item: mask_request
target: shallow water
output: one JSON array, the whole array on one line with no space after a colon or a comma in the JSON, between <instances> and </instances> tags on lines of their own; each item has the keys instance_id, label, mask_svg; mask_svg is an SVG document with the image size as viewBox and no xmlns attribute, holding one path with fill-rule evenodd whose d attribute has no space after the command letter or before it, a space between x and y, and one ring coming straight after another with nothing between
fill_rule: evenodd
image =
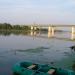
<instances>
[{"instance_id":1,"label":"shallow water","mask_svg":"<svg viewBox=\"0 0 75 75\"><path fill-rule=\"evenodd\" d=\"M71 40L71 34L67 32L62 32L58 33L58 31L55 35L55 37L50 37L46 36L49 34L45 33L39 33L41 34L37 33L36 35L32 35L29 33L27 34L26 32L25 34L23 33L18 34L10 33L9 36L6 32L6 34L1 33L3 34L0 34L0 75L12 75L12 68L14 64L20 61L29 61L37 63L45 64L49 64L56 67L59 67L67 69L72 69L72 65L75 64L75 51L71 50L69 47L73 45L75 45L75 41L73 40Z\"/></svg>"}]
</instances>

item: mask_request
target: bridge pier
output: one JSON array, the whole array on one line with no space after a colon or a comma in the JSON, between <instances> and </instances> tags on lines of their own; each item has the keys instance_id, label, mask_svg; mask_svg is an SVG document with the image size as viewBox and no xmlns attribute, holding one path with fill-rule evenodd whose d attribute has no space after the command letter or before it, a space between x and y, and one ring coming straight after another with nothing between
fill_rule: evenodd
<instances>
[{"instance_id":1,"label":"bridge pier","mask_svg":"<svg viewBox=\"0 0 75 75\"><path fill-rule=\"evenodd\" d=\"M34 30L34 26L31 26L31 30L33 31Z\"/></svg>"},{"instance_id":2,"label":"bridge pier","mask_svg":"<svg viewBox=\"0 0 75 75\"><path fill-rule=\"evenodd\" d=\"M31 31L33 31L37 30L37 27L35 26L31 26Z\"/></svg>"},{"instance_id":3,"label":"bridge pier","mask_svg":"<svg viewBox=\"0 0 75 75\"><path fill-rule=\"evenodd\" d=\"M48 37L53 37L54 35L54 27L49 26L48 29Z\"/></svg>"},{"instance_id":4,"label":"bridge pier","mask_svg":"<svg viewBox=\"0 0 75 75\"><path fill-rule=\"evenodd\" d=\"M48 28L48 32L52 32L52 27L50 25Z\"/></svg>"},{"instance_id":5,"label":"bridge pier","mask_svg":"<svg viewBox=\"0 0 75 75\"><path fill-rule=\"evenodd\" d=\"M54 27L52 27L52 36L54 36Z\"/></svg>"},{"instance_id":6,"label":"bridge pier","mask_svg":"<svg viewBox=\"0 0 75 75\"><path fill-rule=\"evenodd\" d=\"M35 32L37 29L37 27L34 27Z\"/></svg>"}]
</instances>

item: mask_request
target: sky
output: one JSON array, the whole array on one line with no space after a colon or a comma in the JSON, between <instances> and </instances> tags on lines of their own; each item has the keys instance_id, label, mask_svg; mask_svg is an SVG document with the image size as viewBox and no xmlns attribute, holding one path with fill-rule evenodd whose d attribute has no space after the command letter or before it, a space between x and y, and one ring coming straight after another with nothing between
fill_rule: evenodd
<instances>
[{"instance_id":1,"label":"sky","mask_svg":"<svg viewBox=\"0 0 75 75\"><path fill-rule=\"evenodd\" d=\"M75 22L75 0L0 0L0 23L5 23L5 22L13 24L34 24L32 23L41 24L73 24L74 26Z\"/></svg>"}]
</instances>

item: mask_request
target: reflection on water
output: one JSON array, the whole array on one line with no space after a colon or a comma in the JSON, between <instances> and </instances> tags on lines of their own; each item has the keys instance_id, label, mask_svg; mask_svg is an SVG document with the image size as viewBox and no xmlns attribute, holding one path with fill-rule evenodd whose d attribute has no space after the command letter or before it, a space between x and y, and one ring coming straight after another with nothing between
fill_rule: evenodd
<instances>
[{"instance_id":1,"label":"reflection on water","mask_svg":"<svg viewBox=\"0 0 75 75\"><path fill-rule=\"evenodd\" d=\"M16 31L12 30L14 31L8 30L4 30L6 31L0 31L0 35L9 36L12 34L17 35L26 35L30 33L28 32L27 32L23 30L24 31L20 30L14 30Z\"/></svg>"},{"instance_id":2,"label":"reflection on water","mask_svg":"<svg viewBox=\"0 0 75 75\"><path fill-rule=\"evenodd\" d=\"M72 33L71 35L71 39L74 40L75 38L75 33Z\"/></svg>"},{"instance_id":3,"label":"reflection on water","mask_svg":"<svg viewBox=\"0 0 75 75\"><path fill-rule=\"evenodd\" d=\"M33 32L28 31L30 32L20 31L0 31L0 74L3 75L12 75L12 66L16 63L20 61L31 61L37 63L45 64L49 64L56 67L59 67L67 69L71 69L75 70L75 51L70 49L71 46L75 45L75 43L74 39L71 39L71 33L67 32L56 32L53 34L52 35L49 31L49 34L46 30L46 32L42 31L44 32L41 31L39 32L35 32L31 31Z\"/></svg>"},{"instance_id":4,"label":"reflection on water","mask_svg":"<svg viewBox=\"0 0 75 75\"><path fill-rule=\"evenodd\" d=\"M74 33L66 32L61 31L63 32L54 32L54 28L51 33L50 31L47 32L46 30L45 32L43 31L39 32L41 31L37 32L39 31L29 31L27 32L23 30L22 32L22 30L10 31L0 31L0 35L9 36L12 34L17 35L26 35L35 37L46 38L53 38L63 40L74 41L75 39L75 34ZM43 36L44 34L48 36ZM66 37L66 35L67 35L67 36Z\"/></svg>"}]
</instances>

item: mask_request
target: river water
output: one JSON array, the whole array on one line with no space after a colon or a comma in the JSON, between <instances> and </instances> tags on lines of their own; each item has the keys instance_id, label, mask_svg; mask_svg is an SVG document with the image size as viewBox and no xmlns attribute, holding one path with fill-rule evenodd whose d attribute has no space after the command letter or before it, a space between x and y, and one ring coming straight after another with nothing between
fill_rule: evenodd
<instances>
[{"instance_id":1,"label":"river water","mask_svg":"<svg viewBox=\"0 0 75 75\"><path fill-rule=\"evenodd\" d=\"M70 49L70 45L71 46L75 45L75 41L73 36L72 38L72 34L68 32L57 32L53 35L49 36L47 32L23 32L25 31L21 32L20 31L12 32L0 31L0 75L12 75L12 68L14 64L20 61L29 61L42 64L50 64L52 66L58 67L66 69L70 69L75 70L75 68L73 66L75 63L75 51Z\"/></svg>"}]
</instances>

